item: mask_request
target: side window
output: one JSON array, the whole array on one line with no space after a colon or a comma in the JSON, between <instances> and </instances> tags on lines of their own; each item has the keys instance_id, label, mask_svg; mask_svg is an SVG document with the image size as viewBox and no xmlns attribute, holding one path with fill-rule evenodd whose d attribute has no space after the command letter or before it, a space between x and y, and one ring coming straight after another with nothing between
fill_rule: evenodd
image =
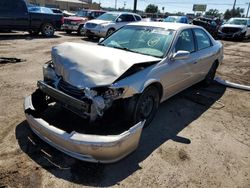
<instances>
[{"instance_id":1,"label":"side window","mask_svg":"<svg viewBox=\"0 0 250 188\"><path fill-rule=\"evenodd\" d=\"M137 21L141 21L141 17L140 17L136 15L134 15Z\"/></svg>"},{"instance_id":2,"label":"side window","mask_svg":"<svg viewBox=\"0 0 250 188\"><path fill-rule=\"evenodd\" d=\"M181 34L180 34L175 47L175 52L179 51L180 50L187 51L191 52L190 53L195 51L195 48L193 35L191 30L189 29L182 31Z\"/></svg>"},{"instance_id":3,"label":"side window","mask_svg":"<svg viewBox=\"0 0 250 188\"><path fill-rule=\"evenodd\" d=\"M122 15L118 18L121 18L122 22L130 22L135 21L133 15L125 14Z\"/></svg>"},{"instance_id":4,"label":"side window","mask_svg":"<svg viewBox=\"0 0 250 188\"><path fill-rule=\"evenodd\" d=\"M201 50L207 48L211 46L211 42L209 36L201 29L194 29L194 33L196 38L198 50Z\"/></svg>"}]
</instances>

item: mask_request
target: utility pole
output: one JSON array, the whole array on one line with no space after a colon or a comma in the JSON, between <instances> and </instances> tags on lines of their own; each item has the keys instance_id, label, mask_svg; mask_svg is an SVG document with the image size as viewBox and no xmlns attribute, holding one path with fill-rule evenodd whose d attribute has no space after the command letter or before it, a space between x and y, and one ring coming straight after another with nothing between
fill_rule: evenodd
<instances>
[{"instance_id":1,"label":"utility pole","mask_svg":"<svg viewBox=\"0 0 250 188\"><path fill-rule=\"evenodd\" d=\"M247 14L246 12L246 17L248 17L249 10L250 6L250 2L246 4L248 4L248 5Z\"/></svg>"},{"instance_id":2,"label":"utility pole","mask_svg":"<svg viewBox=\"0 0 250 188\"><path fill-rule=\"evenodd\" d=\"M136 13L137 11L137 0L134 0L134 7L133 12Z\"/></svg>"},{"instance_id":3,"label":"utility pole","mask_svg":"<svg viewBox=\"0 0 250 188\"><path fill-rule=\"evenodd\" d=\"M234 10L235 10L236 0L234 0L233 9Z\"/></svg>"},{"instance_id":4,"label":"utility pole","mask_svg":"<svg viewBox=\"0 0 250 188\"><path fill-rule=\"evenodd\" d=\"M115 10L117 10L117 0L115 0Z\"/></svg>"}]
</instances>

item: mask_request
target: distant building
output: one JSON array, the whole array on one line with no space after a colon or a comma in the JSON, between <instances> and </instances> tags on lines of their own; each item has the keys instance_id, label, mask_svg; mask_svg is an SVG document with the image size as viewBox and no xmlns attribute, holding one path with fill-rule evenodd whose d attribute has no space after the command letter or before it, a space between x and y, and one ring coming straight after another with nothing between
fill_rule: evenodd
<instances>
[{"instance_id":1,"label":"distant building","mask_svg":"<svg viewBox=\"0 0 250 188\"><path fill-rule=\"evenodd\" d=\"M92 3L92 0L26 0L28 3L40 6L43 6L51 8L58 8L62 10L75 11L79 10L80 9L100 9L100 4L96 3Z\"/></svg>"}]
</instances>

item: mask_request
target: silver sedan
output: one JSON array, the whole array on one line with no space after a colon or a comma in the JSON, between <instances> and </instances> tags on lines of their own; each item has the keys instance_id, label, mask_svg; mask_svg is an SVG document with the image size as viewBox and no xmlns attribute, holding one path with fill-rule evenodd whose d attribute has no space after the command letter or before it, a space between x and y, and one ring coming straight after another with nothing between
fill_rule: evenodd
<instances>
[{"instance_id":1,"label":"silver sedan","mask_svg":"<svg viewBox=\"0 0 250 188\"><path fill-rule=\"evenodd\" d=\"M38 88L30 97L26 98L24 105L27 119L33 131L51 145L72 156L83 160L107 162L117 161L132 151L137 147L142 127L149 125L158 109L159 104L179 92L199 82L209 85L213 80L217 69L223 58L223 46L219 41L215 41L207 31L200 27L186 24L155 22L137 22L123 27L105 39L101 39L99 44L64 43L52 48L52 60L43 66L44 79L38 82ZM131 129L117 136L100 137L80 134L76 132L68 134L44 121L37 114L45 110L54 102L84 118L94 121L101 118L112 109L119 108L119 112L123 112L123 116L134 125ZM31 114L36 110L36 118ZM97 150L92 148L98 147L103 149Z\"/></svg>"}]
</instances>

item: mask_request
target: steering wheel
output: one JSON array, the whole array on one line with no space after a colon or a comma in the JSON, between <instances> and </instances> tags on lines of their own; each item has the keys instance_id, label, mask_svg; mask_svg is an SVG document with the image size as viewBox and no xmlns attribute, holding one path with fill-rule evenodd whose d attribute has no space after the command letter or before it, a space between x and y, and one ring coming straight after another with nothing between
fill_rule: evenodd
<instances>
[{"instance_id":1,"label":"steering wheel","mask_svg":"<svg viewBox=\"0 0 250 188\"><path fill-rule=\"evenodd\" d=\"M150 39L149 39L147 43L148 46L150 47L154 47L156 45L158 45L156 44L160 41L160 37L154 37Z\"/></svg>"}]
</instances>

